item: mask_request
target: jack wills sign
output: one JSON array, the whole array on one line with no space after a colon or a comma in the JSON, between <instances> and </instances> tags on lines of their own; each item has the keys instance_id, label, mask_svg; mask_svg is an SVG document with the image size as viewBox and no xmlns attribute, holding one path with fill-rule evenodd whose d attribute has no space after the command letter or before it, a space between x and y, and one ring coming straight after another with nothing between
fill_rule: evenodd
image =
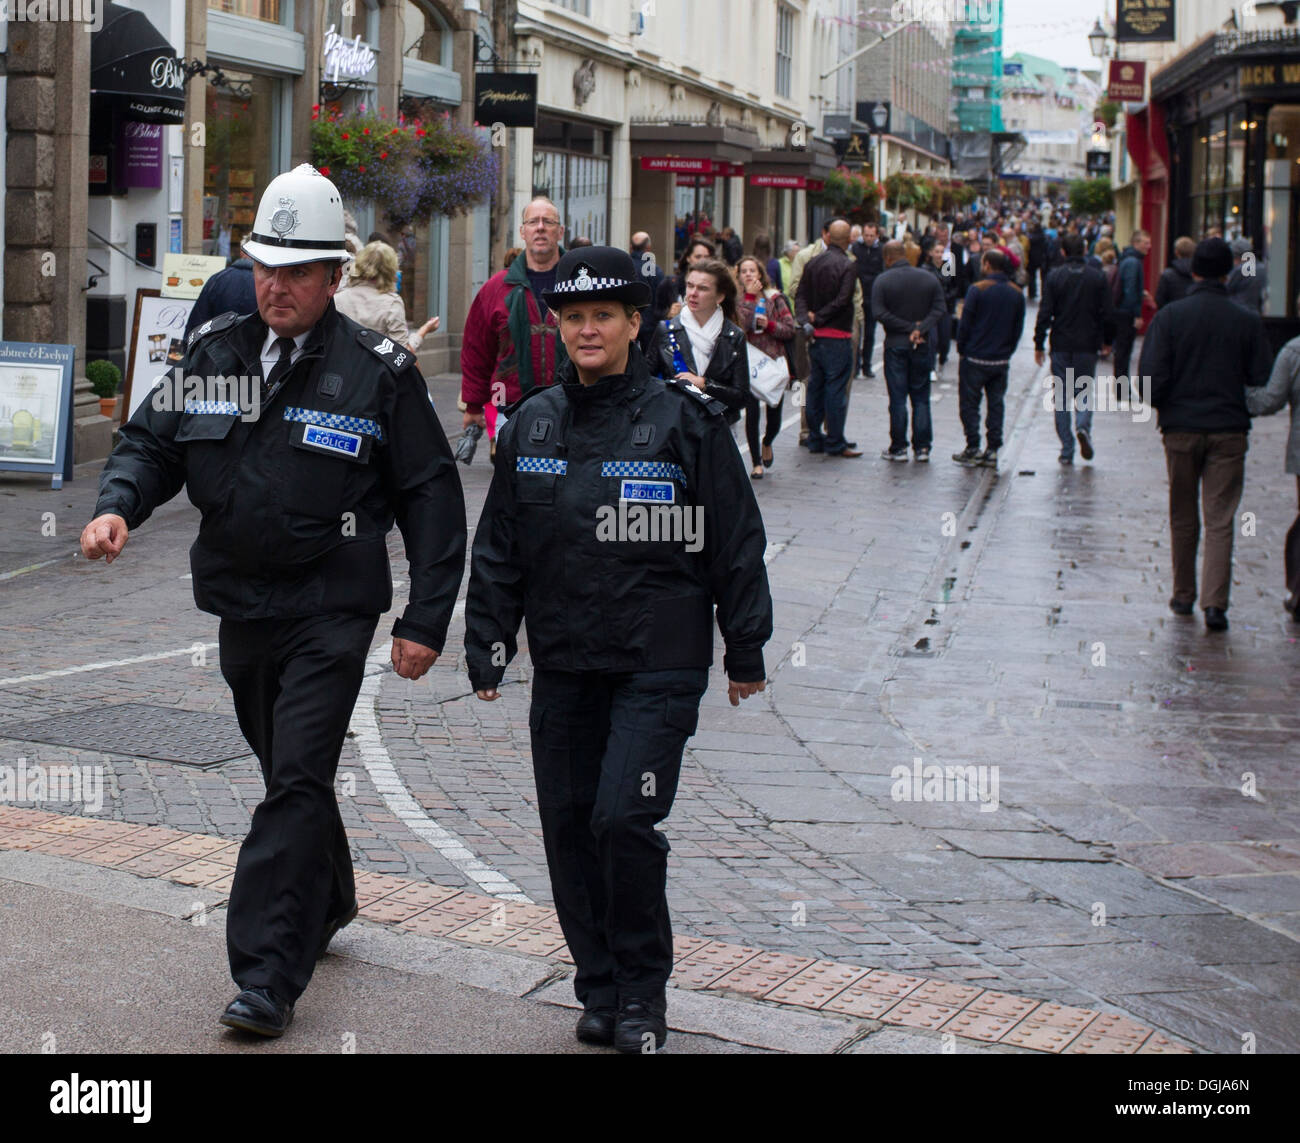
<instances>
[{"instance_id":1,"label":"jack wills sign","mask_svg":"<svg viewBox=\"0 0 1300 1143\"><path fill-rule=\"evenodd\" d=\"M535 128L537 115L537 75L533 73L509 73L479 72L475 75L475 120L481 127L499 123L507 127Z\"/></svg>"}]
</instances>

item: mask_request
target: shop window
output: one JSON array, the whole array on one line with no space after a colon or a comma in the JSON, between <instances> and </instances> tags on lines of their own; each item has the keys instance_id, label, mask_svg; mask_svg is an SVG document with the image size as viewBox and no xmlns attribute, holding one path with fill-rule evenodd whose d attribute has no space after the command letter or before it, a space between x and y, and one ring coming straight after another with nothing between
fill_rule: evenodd
<instances>
[{"instance_id":1,"label":"shop window","mask_svg":"<svg viewBox=\"0 0 1300 1143\"><path fill-rule=\"evenodd\" d=\"M438 13L431 8L407 0L403 5L403 58L449 67L452 63L452 36L451 29Z\"/></svg>"},{"instance_id":2,"label":"shop window","mask_svg":"<svg viewBox=\"0 0 1300 1143\"><path fill-rule=\"evenodd\" d=\"M205 94L206 136L203 208L203 254L225 256L237 255L241 239L252 229L258 198L276 172L272 162L275 155L279 81L266 76L226 71L222 87L208 83Z\"/></svg>"},{"instance_id":3,"label":"shop window","mask_svg":"<svg viewBox=\"0 0 1300 1143\"><path fill-rule=\"evenodd\" d=\"M1275 105L1269 111L1265 127L1265 160L1262 175L1263 197L1263 250L1267 288L1263 310L1264 316L1300 318L1300 244L1296 241L1300 232L1300 105Z\"/></svg>"},{"instance_id":4,"label":"shop window","mask_svg":"<svg viewBox=\"0 0 1300 1143\"><path fill-rule=\"evenodd\" d=\"M610 189L610 132L590 124L562 121L541 116L535 133L533 163L533 194L550 198L556 205L565 228L564 241L580 236L590 238L595 245L605 244L608 239Z\"/></svg>"},{"instance_id":5,"label":"shop window","mask_svg":"<svg viewBox=\"0 0 1300 1143\"><path fill-rule=\"evenodd\" d=\"M352 40L359 35L364 42L373 46L377 40L378 24L378 0L325 0L322 27L326 31L332 26L338 34L348 40Z\"/></svg>"},{"instance_id":6,"label":"shop window","mask_svg":"<svg viewBox=\"0 0 1300 1143\"><path fill-rule=\"evenodd\" d=\"M208 9L277 24L281 23L281 7L280 0L208 0Z\"/></svg>"},{"instance_id":7,"label":"shop window","mask_svg":"<svg viewBox=\"0 0 1300 1143\"><path fill-rule=\"evenodd\" d=\"M776 94L781 97L791 97L794 46L794 27L795 13L793 9L784 4L779 4L777 12L776 59Z\"/></svg>"}]
</instances>

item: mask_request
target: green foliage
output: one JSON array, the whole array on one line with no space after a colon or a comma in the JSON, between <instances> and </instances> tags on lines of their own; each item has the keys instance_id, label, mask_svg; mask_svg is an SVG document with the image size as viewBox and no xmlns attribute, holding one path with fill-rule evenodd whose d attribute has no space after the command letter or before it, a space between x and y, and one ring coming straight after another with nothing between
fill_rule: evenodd
<instances>
[{"instance_id":1,"label":"green foliage","mask_svg":"<svg viewBox=\"0 0 1300 1143\"><path fill-rule=\"evenodd\" d=\"M116 396L122 377L120 369L113 363L105 359L97 359L86 364L85 373L95 395L100 398L111 398Z\"/></svg>"},{"instance_id":2,"label":"green foliage","mask_svg":"<svg viewBox=\"0 0 1300 1143\"><path fill-rule=\"evenodd\" d=\"M1086 179L1076 179L1069 183L1069 201L1071 210L1077 215L1099 215L1113 208L1114 198L1111 182L1106 176Z\"/></svg>"},{"instance_id":3,"label":"green foliage","mask_svg":"<svg viewBox=\"0 0 1300 1143\"><path fill-rule=\"evenodd\" d=\"M1094 122L1104 122L1108 130L1114 129L1119 110L1119 103L1104 98L1094 109Z\"/></svg>"}]
</instances>

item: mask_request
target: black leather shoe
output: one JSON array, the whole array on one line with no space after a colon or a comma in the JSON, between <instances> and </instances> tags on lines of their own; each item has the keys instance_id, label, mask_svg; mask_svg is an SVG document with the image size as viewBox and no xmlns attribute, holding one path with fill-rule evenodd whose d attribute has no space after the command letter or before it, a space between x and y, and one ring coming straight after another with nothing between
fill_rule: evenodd
<instances>
[{"instance_id":1,"label":"black leather shoe","mask_svg":"<svg viewBox=\"0 0 1300 1143\"><path fill-rule=\"evenodd\" d=\"M1227 630L1229 625L1225 610L1218 608L1206 608L1204 614L1207 629L1215 631Z\"/></svg>"},{"instance_id":2,"label":"black leather shoe","mask_svg":"<svg viewBox=\"0 0 1300 1143\"><path fill-rule=\"evenodd\" d=\"M317 950L316 959L319 960L325 956L330 942L339 931L358 916L358 905L354 902L349 909L339 916L327 920L321 940Z\"/></svg>"},{"instance_id":3,"label":"black leather shoe","mask_svg":"<svg viewBox=\"0 0 1300 1143\"><path fill-rule=\"evenodd\" d=\"M586 1008L575 1026L575 1035L578 1040L585 1043L607 1046L614 1044L617 1011L613 1008L598 1008Z\"/></svg>"},{"instance_id":4,"label":"black leather shoe","mask_svg":"<svg viewBox=\"0 0 1300 1143\"><path fill-rule=\"evenodd\" d=\"M1169 607L1172 612L1181 616L1189 616L1193 614L1193 604L1181 602L1176 599L1172 598L1169 601Z\"/></svg>"},{"instance_id":5,"label":"black leather shoe","mask_svg":"<svg viewBox=\"0 0 1300 1143\"><path fill-rule=\"evenodd\" d=\"M226 1008L219 1021L222 1025L268 1037L280 1037L292 1022L294 1005L281 999L269 989L259 987L242 990Z\"/></svg>"},{"instance_id":6,"label":"black leather shoe","mask_svg":"<svg viewBox=\"0 0 1300 1143\"><path fill-rule=\"evenodd\" d=\"M621 1000L617 1014L613 1042L615 1049L628 1054L649 1054L663 1047L667 1037L666 1002L631 998Z\"/></svg>"}]
</instances>

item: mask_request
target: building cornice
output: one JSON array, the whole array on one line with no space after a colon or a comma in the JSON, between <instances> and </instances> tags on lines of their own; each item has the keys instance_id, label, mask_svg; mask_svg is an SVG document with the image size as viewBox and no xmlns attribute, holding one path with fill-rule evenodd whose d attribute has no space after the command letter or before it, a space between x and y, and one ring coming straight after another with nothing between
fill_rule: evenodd
<instances>
[{"instance_id":1,"label":"building cornice","mask_svg":"<svg viewBox=\"0 0 1300 1143\"><path fill-rule=\"evenodd\" d=\"M735 91L711 86L694 77L688 69L672 70L648 58L593 41L551 24L539 24L522 17L514 24L513 33L516 39L527 36L554 43L564 48L590 56L600 62L625 69L635 68L668 84L677 84L713 100L726 101L734 106L752 111L757 116L771 117L787 124L805 121L796 112L779 110L758 100L748 98Z\"/></svg>"}]
</instances>

